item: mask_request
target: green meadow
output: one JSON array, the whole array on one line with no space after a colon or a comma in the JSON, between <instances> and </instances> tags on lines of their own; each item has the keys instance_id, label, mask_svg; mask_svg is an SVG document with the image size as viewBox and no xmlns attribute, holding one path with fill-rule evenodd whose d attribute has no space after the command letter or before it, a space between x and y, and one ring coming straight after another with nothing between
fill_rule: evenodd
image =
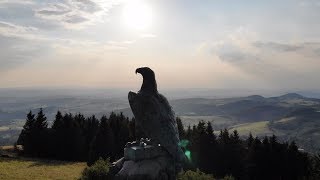
<instances>
[{"instance_id":1,"label":"green meadow","mask_svg":"<svg viewBox=\"0 0 320 180\"><path fill-rule=\"evenodd\" d=\"M51 160L34 159L22 158L6 158L0 157L0 179L3 180L31 180L29 179L36 180L53 180L51 179L58 180L68 180L77 179L81 177L81 173L86 166L86 163L82 162L70 162Z\"/></svg>"}]
</instances>

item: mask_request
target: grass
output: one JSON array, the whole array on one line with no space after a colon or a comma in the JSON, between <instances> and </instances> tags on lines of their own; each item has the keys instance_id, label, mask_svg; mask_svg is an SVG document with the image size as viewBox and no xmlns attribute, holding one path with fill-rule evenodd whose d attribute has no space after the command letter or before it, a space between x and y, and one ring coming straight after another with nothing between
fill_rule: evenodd
<instances>
[{"instance_id":1,"label":"grass","mask_svg":"<svg viewBox=\"0 0 320 180\"><path fill-rule=\"evenodd\" d=\"M12 158L0 158L0 179L4 179L13 180L11 179L20 180L30 180L28 179L37 180L50 180L54 179L57 180L67 180L78 179L81 175L81 173L86 166L86 163L82 162L70 162L50 160L35 159L19 158L20 159Z\"/></svg>"},{"instance_id":2,"label":"grass","mask_svg":"<svg viewBox=\"0 0 320 180\"><path fill-rule=\"evenodd\" d=\"M251 132L253 136L257 136L272 135L273 133L270 129L268 125L269 123L269 121L259 121L261 122L248 123L237 125L232 127L234 128L230 129L231 132L236 129L240 135L247 135Z\"/></svg>"},{"instance_id":3,"label":"grass","mask_svg":"<svg viewBox=\"0 0 320 180\"><path fill-rule=\"evenodd\" d=\"M206 122L211 122L213 126L218 127L220 127L217 129L223 128L232 125L236 124L235 123L235 122L231 117L215 116L180 116L180 117L185 128L187 128L189 124L192 128L193 125L196 125L202 120Z\"/></svg>"}]
</instances>

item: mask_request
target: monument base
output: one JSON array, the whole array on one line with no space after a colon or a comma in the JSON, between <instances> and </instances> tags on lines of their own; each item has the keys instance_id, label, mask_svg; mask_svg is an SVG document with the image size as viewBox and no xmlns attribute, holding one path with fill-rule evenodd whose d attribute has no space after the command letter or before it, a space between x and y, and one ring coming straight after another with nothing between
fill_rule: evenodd
<instances>
[{"instance_id":1,"label":"monument base","mask_svg":"<svg viewBox=\"0 0 320 180\"><path fill-rule=\"evenodd\" d=\"M148 180L176 180L175 165L172 159L168 153L159 145L150 143L150 140L146 139L146 140L142 139L139 141L135 141L127 144L124 150L124 157L119 160L113 164L113 168L118 170L115 176L115 180L141 180L139 179Z\"/></svg>"}]
</instances>

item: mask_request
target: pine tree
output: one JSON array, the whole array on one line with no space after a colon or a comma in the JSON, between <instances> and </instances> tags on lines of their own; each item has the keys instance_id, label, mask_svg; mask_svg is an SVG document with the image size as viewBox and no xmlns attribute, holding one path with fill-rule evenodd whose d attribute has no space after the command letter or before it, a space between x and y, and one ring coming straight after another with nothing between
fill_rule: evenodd
<instances>
[{"instance_id":1,"label":"pine tree","mask_svg":"<svg viewBox=\"0 0 320 180\"><path fill-rule=\"evenodd\" d=\"M48 136L48 132L47 130L48 124L47 119L44 113L42 108L41 107L38 113L34 122L34 144L34 153L38 156L46 156L48 152L49 148Z\"/></svg>"},{"instance_id":2,"label":"pine tree","mask_svg":"<svg viewBox=\"0 0 320 180\"><path fill-rule=\"evenodd\" d=\"M63 117L60 111L58 111L55 117L55 119L52 126L52 129L57 129L62 128L63 124Z\"/></svg>"},{"instance_id":3,"label":"pine tree","mask_svg":"<svg viewBox=\"0 0 320 180\"><path fill-rule=\"evenodd\" d=\"M215 136L213 132L213 128L211 122L207 122L207 125L206 132L210 139L211 138L215 138Z\"/></svg>"},{"instance_id":4,"label":"pine tree","mask_svg":"<svg viewBox=\"0 0 320 180\"><path fill-rule=\"evenodd\" d=\"M55 137L54 136L55 142L55 146L53 147L55 152L55 156L63 160L86 160L88 155L86 150L85 141L85 137L82 129L79 122L82 116L84 115L78 114L75 116L69 113L70 114L64 114L61 119L61 113L58 112L54 123Z\"/></svg>"},{"instance_id":5,"label":"pine tree","mask_svg":"<svg viewBox=\"0 0 320 180\"><path fill-rule=\"evenodd\" d=\"M129 120L129 133L130 141L132 141L136 140L135 124L135 120L134 116L131 120L130 122Z\"/></svg>"},{"instance_id":6,"label":"pine tree","mask_svg":"<svg viewBox=\"0 0 320 180\"><path fill-rule=\"evenodd\" d=\"M234 130L232 134L230 136L230 141L234 144L240 144L241 143L238 131L236 130Z\"/></svg>"},{"instance_id":7,"label":"pine tree","mask_svg":"<svg viewBox=\"0 0 320 180\"><path fill-rule=\"evenodd\" d=\"M225 144L225 145L230 143L230 139L228 130L225 128L224 130L220 130L219 139L219 140L221 144Z\"/></svg>"},{"instance_id":8,"label":"pine tree","mask_svg":"<svg viewBox=\"0 0 320 180\"><path fill-rule=\"evenodd\" d=\"M229 166L230 170L230 174L231 174L237 179L241 179L241 177L245 174L243 173L244 169L244 151L245 151L240 138L237 130L234 130L232 134L230 136L230 143L231 143L229 147L230 148L229 153L230 151L230 155L229 157L231 162L230 162Z\"/></svg>"},{"instance_id":9,"label":"pine tree","mask_svg":"<svg viewBox=\"0 0 320 180\"><path fill-rule=\"evenodd\" d=\"M33 111L29 111L29 112L27 115L27 117L25 125L24 125L22 130L20 134L18 139L17 144L22 145L24 150L24 153L29 154L33 151L33 132L35 120L35 115L31 112Z\"/></svg>"},{"instance_id":10,"label":"pine tree","mask_svg":"<svg viewBox=\"0 0 320 180\"><path fill-rule=\"evenodd\" d=\"M193 133L191 127L189 123L186 133L186 137L190 142L192 134Z\"/></svg>"},{"instance_id":11,"label":"pine tree","mask_svg":"<svg viewBox=\"0 0 320 180\"><path fill-rule=\"evenodd\" d=\"M47 118L46 117L44 113L43 114L43 110L41 107L38 113L34 124L36 129L39 130L43 130L47 128L48 126Z\"/></svg>"},{"instance_id":12,"label":"pine tree","mask_svg":"<svg viewBox=\"0 0 320 180\"><path fill-rule=\"evenodd\" d=\"M196 127L195 130L192 141L192 149L194 162L199 169L204 171L207 172L209 170L207 158L207 148L209 143L208 140L206 130L206 124L204 121L200 121Z\"/></svg>"},{"instance_id":13,"label":"pine tree","mask_svg":"<svg viewBox=\"0 0 320 180\"><path fill-rule=\"evenodd\" d=\"M74 124L75 122L77 127L78 127L83 131L85 129L86 119L83 114L79 113L75 115L74 118Z\"/></svg>"},{"instance_id":14,"label":"pine tree","mask_svg":"<svg viewBox=\"0 0 320 180\"><path fill-rule=\"evenodd\" d=\"M88 161L88 165L91 165L97 160L101 157L104 159L110 158L113 162L115 159L113 158L114 148L114 136L112 130L109 125L108 120L106 116L102 116L97 134L93 140L90 147L89 157Z\"/></svg>"},{"instance_id":15,"label":"pine tree","mask_svg":"<svg viewBox=\"0 0 320 180\"><path fill-rule=\"evenodd\" d=\"M254 139L251 132L250 132L247 140L247 145L249 149L252 145L254 140Z\"/></svg>"},{"instance_id":16,"label":"pine tree","mask_svg":"<svg viewBox=\"0 0 320 180\"><path fill-rule=\"evenodd\" d=\"M204 153L206 157L203 158L205 166L205 171L209 173L213 173L215 170L218 164L215 163L213 163L217 161L217 146L216 137L213 131L213 126L212 128L211 122L207 122L206 130L206 134L205 139L206 148L204 148Z\"/></svg>"},{"instance_id":17,"label":"pine tree","mask_svg":"<svg viewBox=\"0 0 320 180\"><path fill-rule=\"evenodd\" d=\"M35 115L31 112L33 111L29 111L29 114L28 112L27 117L25 125L24 124L23 128L25 131L29 131L33 129L35 120L34 116L35 118Z\"/></svg>"},{"instance_id":18,"label":"pine tree","mask_svg":"<svg viewBox=\"0 0 320 180\"><path fill-rule=\"evenodd\" d=\"M89 154L90 149L90 145L96 135L97 131L98 132L99 125L99 121L93 114L92 116L86 119L86 123L84 131L85 135L85 143L86 145L85 150L86 154Z\"/></svg>"},{"instance_id":19,"label":"pine tree","mask_svg":"<svg viewBox=\"0 0 320 180\"><path fill-rule=\"evenodd\" d=\"M177 117L176 116L176 120L179 134L180 140L186 138L185 132L181 118Z\"/></svg>"},{"instance_id":20,"label":"pine tree","mask_svg":"<svg viewBox=\"0 0 320 180\"><path fill-rule=\"evenodd\" d=\"M35 119L35 115L30 111L27 115L27 119L19 138L19 143L23 145L25 154L39 156L43 156L48 153L48 149L49 145L47 140L48 136L47 126L48 126L47 120L43 112L42 108L41 108L38 113Z\"/></svg>"}]
</instances>

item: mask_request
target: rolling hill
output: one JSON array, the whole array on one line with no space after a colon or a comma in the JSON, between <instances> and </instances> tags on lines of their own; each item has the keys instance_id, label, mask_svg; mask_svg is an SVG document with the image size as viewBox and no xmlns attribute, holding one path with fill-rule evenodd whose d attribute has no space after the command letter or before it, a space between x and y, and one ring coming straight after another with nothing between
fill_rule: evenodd
<instances>
[{"instance_id":1,"label":"rolling hill","mask_svg":"<svg viewBox=\"0 0 320 180\"><path fill-rule=\"evenodd\" d=\"M241 135L247 135L250 130L255 134L261 136L275 134L284 140L296 140L302 148L313 151L320 148L319 132L320 106L320 99L312 98L308 98L296 93L291 93L273 97L265 97L258 95L253 95L244 97L228 98L218 98L214 99L206 98L188 98L171 100L170 102L177 116L181 117L185 126L197 124L201 120L212 122L215 130L219 130L222 128L227 128L231 130L238 129ZM57 111L76 113L80 112L86 115L90 115L94 114L99 117L112 111L119 112L123 112L126 116L133 117L132 113L126 98L122 98L78 97L71 97L51 96L47 97L29 98L30 97L12 98L1 98L0 109L0 145L12 144L16 139L25 121L25 114L30 110L37 112L38 108L42 107L48 118L50 125Z\"/></svg>"}]
</instances>

